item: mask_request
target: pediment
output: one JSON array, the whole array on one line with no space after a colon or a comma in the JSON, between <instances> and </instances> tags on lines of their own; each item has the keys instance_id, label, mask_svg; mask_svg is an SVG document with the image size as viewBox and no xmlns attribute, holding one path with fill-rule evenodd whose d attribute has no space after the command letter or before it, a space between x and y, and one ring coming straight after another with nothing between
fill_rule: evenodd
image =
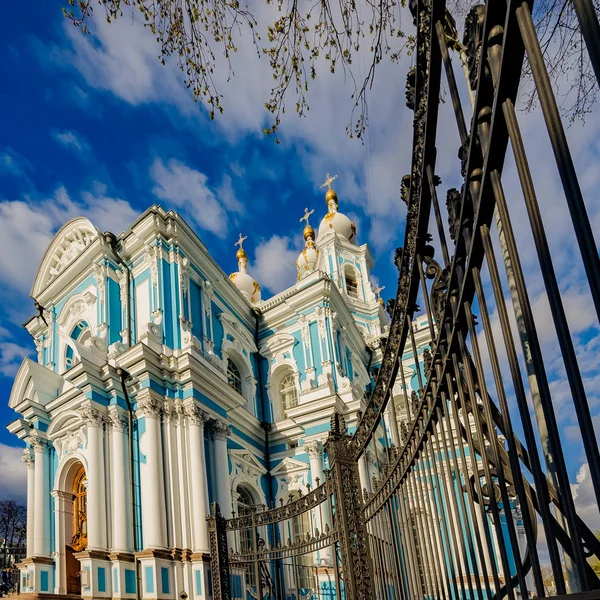
<instances>
[{"instance_id":1,"label":"pediment","mask_svg":"<svg viewBox=\"0 0 600 600\"><path fill-rule=\"evenodd\" d=\"M296 338L290 334L284 333L278 333L264 341L262 343L259 350L262 355L273 355L282 352L291 350L297 342Z\"/></svg>"},{"instance_id":2,"label":"pediment","mask_svg":"<svg viewBox=\"0 0 600 600\"><path fill-rule=\"evenodd\" d=\"M229 452L231 459L232 463L241 463L250 468L262 474L266 473L266 469L254 455L250 452L246 450L230 450Z\"/></svg>"},{"instance_id":3,"label":"pediment","mask_svg":"<svg viewBox=\"0 0 600 600\"><path fill-rule=\"evenodd\" d=\"M64 391L73 387L70 383L65 380L62 376L30 359L26 357L23 361L17 373L11 392L9 400L9 407L15 408L25 401L30 400L44 406L59 395Z\"/></svg>"},{"instance_id":4,"label":"pediment","mask_svg":"<svg viewBox=\"0 0 600 600\"><path fill-rule=\"evenodd\" d=\"M243 346L244 346L252 352L256 352L256 349L254 341L246 329L237 319L227 312L220 312L217 316L223 327L225 337L229 334L234 338L239 339Z\"/></svg>"},{"instance_id":5,"label":"pediment","mask_svg":"<svg viewBox=\"0 0 600 600\"><path fill-rule=\"evenodd\" d=\"M80 256L99 236L99 232L88 219L80 217L70 221L59 230L46 251L39 268L31 292L31 297L36 298Z\"/></svg>"},{"instance_id":6,"label":"pediment","mask_svg":"<svg viewBox=\"0 0 600 600\"><path fill-rule=\"evenodd\" d=\"M302 461L287 457L282 460L276 467L271 470L272 475L280 474L282 475L301 471L305 471L309 468L308 464Z\"/></svg>"}]
</instances>

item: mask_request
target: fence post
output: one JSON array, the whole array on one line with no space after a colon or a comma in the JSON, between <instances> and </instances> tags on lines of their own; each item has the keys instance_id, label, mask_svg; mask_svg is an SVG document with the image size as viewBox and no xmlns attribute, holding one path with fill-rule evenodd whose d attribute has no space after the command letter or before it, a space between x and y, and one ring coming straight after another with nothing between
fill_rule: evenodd
<instances>
[{"instance_id":1,"label":"fence post","mask_svg":"<svg viewBox=\"0 0 600 600\"><path fill-rule=\"evenodd\" d=\"M372 563L367 540L367 534L363 518L363 503L357 462L353 454L344 419L341 414L334 412L331 421L331 430L324 446L329 458L330 473L333 483L334 509L334 529L337 533L341 554L345 597L354 600L371 600L375 598Z\"/></svg>"},{"instance_id":2,"label":"fence post","mask_svg":"<svg viewBox=\"0 0 600 600\"><path fill-rule=\"evenodd\" d=\"M211 513L207 520L209 524L209 537L211 560L211 570L213 593L213 600L231 600L228 555L228 549L226 527L226 520L221 514L219 506L216 502L211 504Z\"/></svg>"}]
</instances>

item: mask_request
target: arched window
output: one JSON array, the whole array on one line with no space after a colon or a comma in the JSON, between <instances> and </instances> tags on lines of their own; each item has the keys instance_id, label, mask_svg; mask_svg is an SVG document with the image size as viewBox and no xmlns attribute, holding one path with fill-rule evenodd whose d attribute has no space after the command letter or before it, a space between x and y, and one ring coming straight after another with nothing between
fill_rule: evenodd
<instances>
[{"instance_id":1,"label":"arched window","mask_svg":"<svg viewBox=\"0 0 600 600\"><path fill-rule=\"evenodd\" d=\"M311 564L311 555L308 553L298 555L295 560L296 561L294 579L296 579L296 584L299 589L306 590L315 590L315 583L314 568ZM291 525L290 538L293 543L301 543L306 540L308 536L312 537L314 533L311 522L311 514L307 511L291 517ZM292 492L289 497L293 500L299 499L300 495L296 492Z\"/></svg>"},{"instance_id":2,"label":"arched window","mask_svg":"<svg viewBox=\"0 0 600 600\"><path fill-rule=\"evenodd\" d=\"M346 289L348 296L355 299L359 299L358 290L358 282L354 270L350 268L346 268L344 272L345 274L345 279Z\"/></svg>"},{"instance_id":3,"label":"arched window","mask_svg":"<svg viewBox=\"0 0 600 600\"><path fill-rule=\"evenodd\" d=\"M298 395L294 375L290 373L281 380L280 387L280 395L282 406L284 413L288 410L298 405Z\"/></svg>"},{"instance_id":4,"label":"arched window","mask_svg":"<svg viewBox=\"0 0 600 600\"><path fill-rule=\"evenodd\" d=\"M73 536L71 544L74 550L81 551L86 548L88 543L87 524L87 479L83 465L75 476L73 487Z\"/></svg>"},{"instance_id":5,"label":"arched window","mask_svg":"<svg viewBox=\"0 0 600 600\"><path fill-rule=\"evenodd\" d=\"M228 384L239 393L242 394L242 382L240 372L235 363L229 358L227 358L227 372Z\"/></svg>"},{"instance_id":6,"label":"arched window","mask_svg":"<svg viewBox=\"0 0 600 600\"><path fill-rule=\"evenodd\" d=\"M84 321L79 321L70 334L71 339L77 340L79 344L86 346L89 345L91 338L91 332L88 323ZM67 370L74 366L78 361L78 357L76 356L72 347L67 345L65 352L65 369Z\"/></svg>"},{"instance_id":7,"label":"arched window","mask_svg":"<svg viewBox=\"0 0 600 600\"><path fill-rule=\"evenodd\" d=\"M243 486L237 486L238 500L237 499L238 510L238 516L241 517L250 515L254 512L255 502L249 490ZM252 538L253 534L253 528L240 530L240 551L242 554L252 552L254 549ZM255 579L254 564L251 562L247 564L246 575L246 584L250 586L255 586Z\"/></svg>"}]
</instances>

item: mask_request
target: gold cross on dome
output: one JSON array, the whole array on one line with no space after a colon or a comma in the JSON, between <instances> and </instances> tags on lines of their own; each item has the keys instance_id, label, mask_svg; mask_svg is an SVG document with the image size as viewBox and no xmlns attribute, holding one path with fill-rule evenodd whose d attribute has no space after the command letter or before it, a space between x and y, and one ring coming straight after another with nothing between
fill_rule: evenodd
<instances>
[{"instance_id":1,"label":"gold cross on dome","mask_svg":"<svg viewBox=\"0 0 600 600\"><path fill-rule=\"evenodd\" d=\"M309 224L309 217L314 213L314 209L310 211L309 212L308 208L305 208L305 212L304 216L300 218L299 222L306 221L306 222L307 227Z\"/></svg>"},{"instance_id":2,"label":"gold cross on dome","mask_svg":"<svg viewBox=\"0 0 600 600\"><path fill-rule=\"evenodd\" d=\"M239 249L243 249L242 246L243 242L247 239L247 236L242 236L242 234L240 232L238 241L233 245L238 246L241 248Z\"/></svg>"},{"instance_id":3,"label":"gold cross on dome","mask_svg":"<svg viewBox=\"0 0 600 600\"><path fill-rule=\"evenodd\" d=\"M326 176L326 180L320 187L322 188L326 186L330 189L331 189L331 185L333 182L338 176L337 174L331 177L329 173L327 173Z\"/></svg>"},{"instance_id":4,"label":"gold cross on dome","mask_svg":"<svg viewBox=\"0 0 600 600\"><path fill-rule=\"evenodd\" d=\"M376 295L377 295L378 299L381 299L381 293L385 288L385 286L378 286L373 290Z\"/></svg>"}]
</instances>

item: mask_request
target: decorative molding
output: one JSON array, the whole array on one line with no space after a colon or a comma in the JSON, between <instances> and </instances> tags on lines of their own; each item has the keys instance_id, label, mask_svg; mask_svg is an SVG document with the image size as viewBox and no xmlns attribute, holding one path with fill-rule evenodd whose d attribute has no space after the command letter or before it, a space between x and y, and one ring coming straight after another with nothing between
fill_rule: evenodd
<instances>
[{"instance_id":1,"label":"decorative molding","mask_svg":"<svg viewBox=\"0 0 600 600\"><path fill-rule=\"evenodd\" d=\"M218 440L222 441L231 435L232 431L230 426L229 426L223 421L217 418L213 423L211 427L211 433L214 440Z\"/></svg>"},{"instance_id":2,"label":"decorative molding","mask_svg":"<svg viewBox=\"0 0 600 600\"><path fill-rule=\"evenodd\" d=\"M137 405L136 416L141 417L155 418L159 418L163 403L159 401L159 400L152 396L149 395L142 398L138 398Z\"/></svg>"},{"instance_id":3,"label":"decorative molding","mask_svg":"<svg viewBox=\"0 0 600 600\"><path fill-rule=\"evenodd\" d=\"M185 417L186 422L191 425L202 426L202 428L209 418L209 414L201 409L193 400L192 401L188 401L183 404L183 413Z\"/></svg>"},{"instance_id":4,"label":"decorative molding","mask_svg":"<svg viewBox=\"0 0 600 600\"><path fill-rule=\"evenodd\" d=\"M180 284L181 291L184 298L187 297L189 292L191 267L188 259L177 254L177 260L179 268Z\"/></svg>"},{"instance_id":5,"label":"decorative molding","mask_svg":"<svg viewBox=\"0 0 600 600\"><path fill-rule=\"evenodd\" d=\"M84 424L89 427L101 427L107 420L106 416L102 414L99 410L90 406L84 406L79 413L81 419Z\"/></svg>"},{"instance_id":6,"label":"decorative molding","mask_svg":"<svg viewBox=\"0 0 600 600\"><path fill-rule=\"evenodd\" d=\"M323 456L323 446L322 441L314 440L309 442L305 442L301 449L305 450L309 457L313 459L316 458L320 459L322 462Z\"/></svg>"},{"instance_id":7,"label":"decorative molding","mask_svg":"<svg viewBox=\"0 0 600 600\"><path fill-rule=\"evenodd\" d=\"M117 406L113 405L108 407L108 412L110 423L111 429L118 432L125 433L128 431L128 420L118 408Z\"/></svg>"},{"instance_id":8,"label":"decorative molding","mask_svg":"<svg viewBox=\"0 0 600 600\"><path fill-rule=\"evenodd\" d=\"M34 468L35 456L34 451L33 453L32 448L26 448L23 450L22 459L23 461L27 467L28 468Z\"/></svg>"}]
</instances>

